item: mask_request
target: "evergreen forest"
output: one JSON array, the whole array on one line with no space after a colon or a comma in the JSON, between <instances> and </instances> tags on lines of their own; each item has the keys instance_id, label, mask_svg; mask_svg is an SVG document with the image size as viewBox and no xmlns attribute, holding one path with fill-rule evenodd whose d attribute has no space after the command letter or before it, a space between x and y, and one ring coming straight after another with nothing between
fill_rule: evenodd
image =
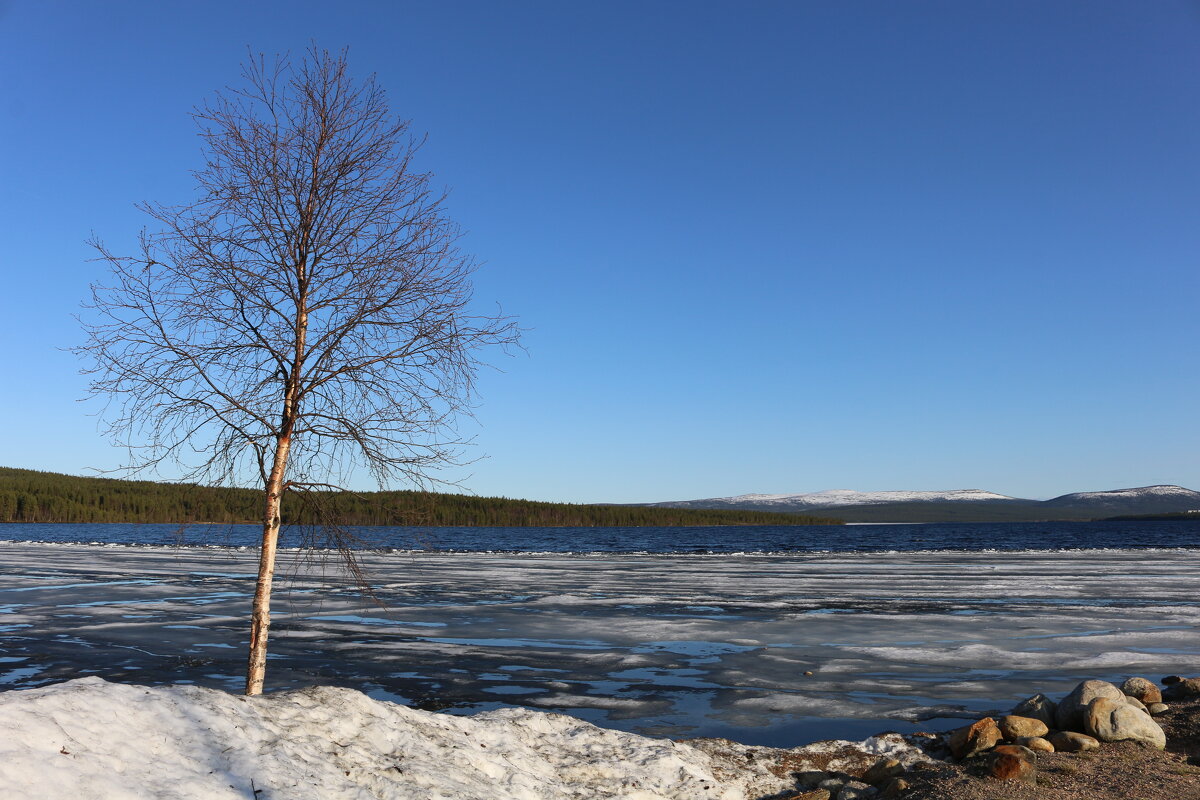
<instances>
[{"instance_id":1,"label":"evergreen forest","mask_svg":"<svg viewBox=\"0 0 1200 800\"><path fill-rule=\"evenodd\" d=\"M283 513L285 525L332 521L342 525L441 526L586 526L591 527L636 526L782 525L840 524L838 520L795 514L740 510L683 509L618 505L570 504L416 491L345 493L331 491L284 498ZM0 522L111 523L260 523L264 498L261 490L91 477L0 467ZM319 517L311 510L318 505L323 511Z\"/></svg>"}]
</instances>

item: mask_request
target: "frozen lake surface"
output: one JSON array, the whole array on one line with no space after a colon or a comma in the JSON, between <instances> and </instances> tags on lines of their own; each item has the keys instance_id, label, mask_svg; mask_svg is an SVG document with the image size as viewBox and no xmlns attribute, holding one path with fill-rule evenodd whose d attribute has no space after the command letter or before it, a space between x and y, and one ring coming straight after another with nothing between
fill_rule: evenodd
<instances>
[{"instance_id":1,"label":"frozen lake surface","mask_svg":"<svg viewBox=\"0 0 1200 800\"><path fill-rule=\"evenodd\" d=\"M363 555L382 607L353 592L335 562L284 551L277 581L268 673L269 689L331 683L360 688L377 698L465 713L513 704L569 713L606 726L672 737L723 736L748 743L790 746L821 738L861 738L878 730L950 727L981 711L1006 708L1035 691L1066 693L1079 679L1194 672L1200 651L1200 549L1168 548L1127 550L696 554L394 552ZM89 675L137 683L194 683L237 691L241 686L257 555L237 548L120 547L9 542L0 544L0 687L12 689Z\"/></svg>"}]
</instances>

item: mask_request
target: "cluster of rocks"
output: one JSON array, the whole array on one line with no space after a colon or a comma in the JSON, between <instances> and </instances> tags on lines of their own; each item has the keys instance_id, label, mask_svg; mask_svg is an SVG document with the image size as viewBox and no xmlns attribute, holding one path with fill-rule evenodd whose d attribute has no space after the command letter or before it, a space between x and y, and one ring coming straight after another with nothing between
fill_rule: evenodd
<instances>
[{"instance_id":1,"label":"cluster of rocks","mask_svg":"<svg viewBox=\"0 0 1200 800\"><path fill-rule=\"evenodd\" d=\"M1132 741L1161 750L1166 746L1166 734L1153 717L1168 710L1161 690L1152 681L1139 677L1130 677L1120 687L1102 680L1085 680L1057 704L1042 694L1036 694L1017 705L1010 714L999 718L986 717L949 733L945 741L951 757L978 774L1000 780L1013 780L1037 784L1037 753L1084 752L1099 749L1102 742ZM1186 679L1173 676L1163 679L1170 695L1185 697L1200 693L1200 679Z\"/></svg>"},{"instance_id":2,"label":"cluster of rocks","mask_svg":"<svg viewBox=\"0 0 1200 800\"><path fill-rule=\"evenodd\" d=\"M1020 702L1008 715L984 718L940 736L926 734L904 737L909 740L927 736L927 752L938 753L973 773L990 779L1020 781L1036 785L1038 753L1075 753L1098 750L1103 742L1132 741L1158 749L1165 749L1166 734L1153 717L1170 709L1163 700L1200 698L1200 678L1168 677L1163 679L1164 690L1146 678L1130 677L1120 687L1102 680L1084 680L1071 693L1056 703L1040 693ZM907 767L896 759L882 757L858 776L841 772L815 771L794 773L796 788L776 797L780 800L846 800L902 798L908 789L907 770L928 767L928 762L913 762Z\"/></svg>"}]
</instances>

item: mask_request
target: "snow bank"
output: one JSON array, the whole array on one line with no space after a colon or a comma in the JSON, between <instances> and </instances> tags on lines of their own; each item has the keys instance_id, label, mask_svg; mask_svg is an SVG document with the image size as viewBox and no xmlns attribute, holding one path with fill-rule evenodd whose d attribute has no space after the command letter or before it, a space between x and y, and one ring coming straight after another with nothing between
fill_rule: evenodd
<instances>
[{"instance_id":1,"label":"snow bank","mask_svg":"<svg viewBox=\"0 0 1200 800\"><path fill-rule=\"evenodd\" d=\"M626 800L756 800L795 787L790 777L799 770L834 769L859 774L881 757L897 758L907 765L929 757L907 737L887 733L861 742L830 741L784 750L746 746L718 738L681 743L600 728L569 716L515 708L462 717L427 712L373 699L350 688L318 687L251 698L193 686L153 687L111 683L93 676L51 686L0 693L0 794L6 800L74 798L81 800L222 800L561 800L607 798Z\"/></svg>"},{"instance_id":2,"label":"snow bank","mask_svg":"<svg viewBox=\"0 0 1200 800\"><path fill-rule=\"evenodd\" d=\"M0 795L5 798L176 799L331 800L369 798L529 800L580 798L740 800L746 795L735 782L716 780L709 756L691 746L603 729L567 716L508 708L471 717L453 717L376 701L354 690L320 687L249 699L199 687L147 687L108 683L98 678L86 678L52 686L0 693Z\"/></svg>"}]
</instances>

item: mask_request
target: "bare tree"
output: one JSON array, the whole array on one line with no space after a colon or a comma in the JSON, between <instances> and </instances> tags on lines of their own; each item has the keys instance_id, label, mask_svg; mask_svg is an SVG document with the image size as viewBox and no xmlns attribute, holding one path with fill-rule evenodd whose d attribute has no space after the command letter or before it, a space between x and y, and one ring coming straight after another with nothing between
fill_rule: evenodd
<instances>
[{"instance_id":1,"label":"bare tree","mask_svg":"<svg viewBox=\"0 0 1200 800\"><path fill-rule=\"evenodd\" d=\"M470 409L481 347L516 344L520 333L511 317L471 313L473 260L457 249L458 229L444 214L444 197L412 163L420 143L409 136L408 123L393 116L374 77L358 83L347 73L346 54L312 49L300 63L251 57L243 69L244 87L224 90L194 111L207 161L196 173L198 199L187 205L142 204L157 230L141 234L139 256L117 256L93 236L100 258L111 266L111 280L92 286L86 344L76 349L90 360L91 393L108 399L109 432L129 450L136 470L172 463L190 479L233 485L253 474L264 492L260 565L253 607L246 695L262 693L272 584L284 494L336 489L347 473L366 468L381 486L398 479L425 485L433 468L455 462L462 450L454 419Z\"/></svg>"}]
</instances>

